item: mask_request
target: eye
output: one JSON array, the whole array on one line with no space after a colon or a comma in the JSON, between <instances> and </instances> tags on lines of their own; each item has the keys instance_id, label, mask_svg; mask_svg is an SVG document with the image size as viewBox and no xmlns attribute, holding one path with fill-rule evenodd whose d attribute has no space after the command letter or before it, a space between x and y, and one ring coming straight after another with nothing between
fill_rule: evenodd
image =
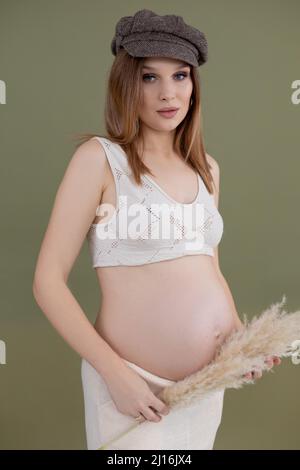
<instances>
[{"instance_id":1,"label":"eye","mask_svg":"<svg viewBox=\"0 0 300 470\"><path fill-rule=\"evenodd\" d=\"M151 82L151 80L147 80L148 78L152 78L153 76L155 79L155 75L153 74L144 74L143 76L143 80L147 82L147 81ZM176 78L178 76L182 76L185 77L181 80L177 80L179 81L183 81L186 76L187 78L188 74L185 72L179 72L175 74Z\"/></svg>"},{"instance_id":2,"label":"eye","mask_svg":"<svg viewBox=\"0 0 300 470\"><path fill-rule=\"evenodd\" d=\"M184 78L188 76L189 75L185 72L180 72L175 75L179 76L178 75L180 76L181 74ZM180 81L182 81L181 79Z\"/></svg>"}]
</instances>

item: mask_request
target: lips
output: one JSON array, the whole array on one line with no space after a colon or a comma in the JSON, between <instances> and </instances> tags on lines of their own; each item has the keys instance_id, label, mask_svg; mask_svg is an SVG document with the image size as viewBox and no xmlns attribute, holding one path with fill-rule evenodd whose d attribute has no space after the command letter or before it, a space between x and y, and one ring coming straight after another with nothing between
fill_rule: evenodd
<instances>
[{"instance_id":1,"label":"lips","mask_svg":"<svg viewBox=\"0 0 300 470\"><path fill-rule=\"evenodd\" d=\"M159 110L157 110L163 112L178 110L178 108L174 107L165 107L167 108L162 108Z\"/></svg>"},{"instance_id":2,"label":"lips","mask_svg":"<svg viewBox=\"0 0 300 470\"><path fill-rule=\"evenodd\" d=\"M174 109L170 111L157 111L161 116L165 117L170 118L176 115L176 114L178 110L179 109Z\"/></svg>"}]
</instances>

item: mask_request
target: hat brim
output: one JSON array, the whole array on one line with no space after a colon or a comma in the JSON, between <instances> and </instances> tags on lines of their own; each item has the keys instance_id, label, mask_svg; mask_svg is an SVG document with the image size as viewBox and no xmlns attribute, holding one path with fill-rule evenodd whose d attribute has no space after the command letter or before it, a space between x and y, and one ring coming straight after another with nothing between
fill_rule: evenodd
<instances>
[{"instance_id":1,"label":"hat brim","mask_svg":"<svg viewBox=\"0 0 300 470\"><path fill-rule=\"evenodd\" d=\"M122 45L129 54L134 57L166 57L181 60L193 66L199 66L194 53L186 47L181 45L177 43L175 48L174 46L174 42L170 42L159 40L151 40L151 44L148 40L138 40L140 41L135 41L123 43Z\"/></svg>"}]
</instances>

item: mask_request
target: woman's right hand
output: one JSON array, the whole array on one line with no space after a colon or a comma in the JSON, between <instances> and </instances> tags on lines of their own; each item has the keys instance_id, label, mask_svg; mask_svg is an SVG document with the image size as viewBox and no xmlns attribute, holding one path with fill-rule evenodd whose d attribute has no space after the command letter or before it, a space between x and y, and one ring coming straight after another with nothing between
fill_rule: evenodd
<instances>
[{"instance_id":1,"label":"woman's right hand","mask_svg":"<svg viewBox=\"0 0 300 470\"><path fill-rule=\"evenodd\" d=\"M262 371L260 370L251 370L242 376L250 380L254 379L254 380L258 379L262 377ZM267 368L271 369L273 366L274 365L279 365L281 362L281 360L279 356L268 356L265 360L265 362L270 366Z\"/></svg>"},{"instance_id":2,"label":"woman's right hand","mask_svg":"<svg viewBox=\"0 0 300 470\"><path fill-rule=\"evenodd\" d=\"M110 377L106 379L106 383L112 398L118 410L122 413L133 417L137 417L141 414L147 420L155 422L161 421L161 416L158 414L167 415L170 410L168 406L153 393L145 380L137 373L124 363L115 374L110 375Z\"/></svg>"}]
</instances>

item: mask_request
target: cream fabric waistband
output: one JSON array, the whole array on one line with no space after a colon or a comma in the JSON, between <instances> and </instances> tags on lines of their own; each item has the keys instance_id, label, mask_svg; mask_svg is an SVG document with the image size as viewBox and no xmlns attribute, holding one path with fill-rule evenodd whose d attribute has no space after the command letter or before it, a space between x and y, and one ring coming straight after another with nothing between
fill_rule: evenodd
<instances>
[{"instance_id":1,"label":"cream fabric waistband","mask_svg":"<svg viewBox=\"0 0 300 470\"><path fill-rule=\"evenodd\" d=\"M152 373L129 361L125 359L123 359L126 364L138 373L144 378L148 380L157 385L162 386L164 387L169 386L175 383L175 381L168 379L155 375Z\"/></svg>"}]
</instances>

